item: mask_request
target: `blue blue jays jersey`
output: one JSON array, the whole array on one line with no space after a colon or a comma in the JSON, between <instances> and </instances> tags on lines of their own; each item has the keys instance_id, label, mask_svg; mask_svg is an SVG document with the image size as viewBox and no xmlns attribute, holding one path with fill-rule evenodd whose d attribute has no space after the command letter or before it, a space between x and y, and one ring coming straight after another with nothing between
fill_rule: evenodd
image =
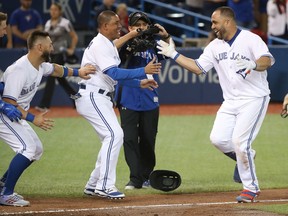
<instances>
[{"instance_id":1,"label":"blue blue jays jersey","mask_svg":"<svg viewBox=\"0 0 288 216\"><path fill-rule=\"evenodd\" d=\"M152 91L148 89L144 89L139 87L132 87L124 85L118 84L116 91L116 100L122 106L132 110L139 111L146 111L156 109L159 105L158 92L157 88ZM124 64L127 69L132 69L141 67L145 67L153 58L155 56L157 56L157 63L165 58L161 55L157 54L155 49L150 49L143 52L138 52L128 55L128 62L122 62L120 66L124 67ZM152 78L158 82L159 80L158 75L145 75L138 79L143 79ZM121 93L120 100L119 102L119 96ZM121 51L120 54L121 56Z\"/></svg>"}]
</instances>

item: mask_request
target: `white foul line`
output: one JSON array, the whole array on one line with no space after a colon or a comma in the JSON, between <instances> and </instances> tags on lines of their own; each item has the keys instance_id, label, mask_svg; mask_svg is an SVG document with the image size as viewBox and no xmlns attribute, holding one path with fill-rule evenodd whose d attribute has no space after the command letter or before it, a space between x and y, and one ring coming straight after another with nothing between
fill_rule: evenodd
<instances>
[{"instance_id":1,"label":"white foul line","mask_svg":"<svg viewBox=\"0 0 288 216\"><path fill-rule=\"evenodd\" d=\"M174 207L181 207L202 206L222 205L233 204L239 204L236 202L212 202L210 203L196 203L176 204L165 204L155 205L135 206L128 206L108 207L92 208L72 209L59 209L55 210L37 211L14 212L8 212L0 213L0 215L19 215L28 214L26 215L32 214L36 214L55 213L76 212L94 211L107 210L111 210L132 209L153 208L158 208L169 207L167 208ZM280 202L288 202L288 199L281 199L277 200L260 200L259 203Z\"/></svg>"}]
</instances>

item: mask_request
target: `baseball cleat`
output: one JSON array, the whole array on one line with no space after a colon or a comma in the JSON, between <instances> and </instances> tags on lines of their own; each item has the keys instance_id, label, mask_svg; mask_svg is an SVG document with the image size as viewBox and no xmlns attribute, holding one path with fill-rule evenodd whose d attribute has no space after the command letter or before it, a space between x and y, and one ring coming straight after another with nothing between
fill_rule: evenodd
<instances>
[{"instance_id":1,"label":"baseball cleat","mask_svg":"<svg viewBox=\"0 0 288 216\"><path fill-rule=\"evenodd\" d=\"M123 199L125 198L125 194L119 191L118 190L116 187L114 187L107 189L103 190L95 189L94 193L96 193L94 194L100 197L111 199Z\"/></svg>"},{"instance_id":2,"label":"baseball cleat","mask_svg":"<svg viewBox=\"0 0 288 216\"><path fill-rule=\"evenodd\" d=\"M125 189L125 190L129 190L140 189L142 188L142 185L140 185L140 186L135 184L134 182L130 181L126 184Z\"/></svg>"},{"instance_id":3,"label":"baseball cleat","mask_svg":"<svg viewBox=\"0 0 288 216\"><path fill-rule=\"evenodd\" d=\"M31 202L24 200L22 196L17 194L18 193L14 193L10 195L1 195L0 198L0 203L1 205L12 206L16 206L20 207L29 206Z\"/></svg>"},{"instance_id":4,"label":"baseball cleat","mask_svg":"<svg viewBox=\"0 0 288 216\"><path fill-rule=\"evenodd\" d=\"M142 187L143 189L147 189L151 187L150 182L151 181L147 180L143 182Z\"/></svg>"},{"instance_id":5,"label":"baseball cleat","mask_svg":"<svg viewBox=\"0 0 288 216\"><path fill-rule=\"evenodd\" d=\"M237 198L236 196L236 201L237 199L238 203L247 203L258 202L254 199L259 196L260 192L255 193L248 190L243 190L239 196Z\"/></svg>"},{"instance_id":6,"label":"baseball cleat","mask_svg":"<svg viewBox=\"0 0 288 216\"><path fill-rule=\"evenodd\" d=\"M94 189L90 188L86 188L85 187L84 192L85 195L94 196L96 195L94 191Z\"/></svg>"}]
</instances>

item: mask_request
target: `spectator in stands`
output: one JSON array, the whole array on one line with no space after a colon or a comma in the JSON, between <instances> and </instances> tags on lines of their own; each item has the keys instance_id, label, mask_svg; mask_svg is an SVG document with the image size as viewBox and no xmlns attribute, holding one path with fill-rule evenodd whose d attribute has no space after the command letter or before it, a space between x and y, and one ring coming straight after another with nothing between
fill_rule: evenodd
<instances>
[{"instance_id":1,"label":"spectator in stands","mask_svg":"<svg viewBox=\"0 0 288 216\"><path fill-rule=\"evenodd\" d=\"M122 3L118 4L118 5L116 9L116 13L119 17L121 25L122 25L121 29L120 36L122 36L128 33L128 12L127 5L125 3Z\"/></svg>"},{"instance_id":2,"label":"spectator in stands","mask_svg":"<svg viewBox=\"0 0 288 216\"><path fill-rule=\"evenodd\" d=\"M42 19L39 13L35 10L31 8L32 0L20 0L21 7L12 12L10 19L10 23L12 31L13 41L13 46L16 48L25 47L26 49L27 43L27 39L30 33L34 31L35 30L42 30L43 26L42 25Z\"/></svg>"},{"instance_id":3,"label":"spectator in stands","mask_svg":"<svg viewBox=\"0 0 288 216\"><path fill-rule=\"evenodd\" d=\"M141 7L141 3L140 0L124 0L120 2L126 3L127 6L131 7L136 9L137 7L137 9ZM149 3L147 6L149 7ZM151 3L150 5L152 5Z\"/></svg>"},{"instance_id":4,"label":"spectator in stands","mask_svg":"<svg viewBox=\"0 0 288 216\"><path fill-rule=\"evenodd\" d=\"M269 0L267 4L268 24L268 34L272 35L273 36L279 37L283 39L288 39L287 26L287 22L286 18L287 14L286 0ZM274 44L278 44L280 43L276 41L272 43Z\"/></svg>"},{"instance_id":5,"label":"spectator in stands","mask_svg":"<svg viewBox=\"0 0 288 216\"><path fill-rule=\"evenodd\" d=\"M6 32L8 33L2 37L0 37L0 48L13 48L12 34L10 25L7 25Z\"/></svg>"},{"instance_id":6,"label":"spectator in stands","mask_svg":"<svg viewBox=\"0 0 288 216\"><path fill-rule=\"evenodd\" d=\"M228 0L228 6L234 10L236 17L236 22L238 26L243 27L248 29L252 29L256 27L256 24L253 11L253 1L251 0Z\"/></svg>"},{"instance_id":7,"label":"spectator in stands","mask_svg":"<svg viewBox=\"0 0 288 216\"><path fill-rule=\"evenodd\" d=\"M62 16L62 6L58 3L52 3L50 7L50 13L51 19L46 22L44 30L48 32L53 43L54 50L51 54L51 62L63 65L65 64L65 59L66 55L69 56L73 55L78 41L78 37L70 21ZM65 77L55 77L49 76L51 77L47 77L45 89L44 90L44 94L40 103L36 108L38 110L44 112L50 108L52 98L55 86L56 78L59 83L64 89L68 95L73 95L78 92L72 88L69 84Z\"/></svg>"},{"instance_id":8,"label":"spectator in stands","mask_svg":"<svg viewBox=\"0 0 288 216\"><path fill-rule=\"evenodd\" d=\"M268 0L254 0L254 12L255 20L256 20L259 31L263 32L261 33L267 34L267 26L268 21L267 8L267 4Z\"/></svg>"},{"instance_id":9,"label":"spectator in stands","mask_svg":"<svg viewBox=\"0 0 288 216\"><path fill-rule=\"evenodd\" d=\"M185 3L185 9L186 9L193 12L202 14L204 4L203 0L186 0Z\"/></svg>"},{"instance_id":10,"label":"spectator in stands","mask_svg":"<svg viewBox=\"0 0 288 216\"><path fill-rule=\"evenodd\" d=\"M115 7L113 6L115 2L115 0L103 0L101 5L95 8L95 30L97 34L98 32L98 25L97 21L98 15L102 12L106 10L111 10L115 12Z\"/></svg>"},{"instance_id":11,"label":"spectator in stands","mask_svg":"<svg viewBox=\"0 0 288 216\"><path fill-rule=\"evenodd\" d=\"M192 12L196 13L203 14L203 7L204 5L203 0L186 0L184 5L184 9L185 9ZM185 15L187 16L184 16L184 22L185 24L193 27L195 26L194 17L189 15ZM189 31L186 30L184 33L186 37L193 37L193 34Z\"/></svg>"}]
</instances>

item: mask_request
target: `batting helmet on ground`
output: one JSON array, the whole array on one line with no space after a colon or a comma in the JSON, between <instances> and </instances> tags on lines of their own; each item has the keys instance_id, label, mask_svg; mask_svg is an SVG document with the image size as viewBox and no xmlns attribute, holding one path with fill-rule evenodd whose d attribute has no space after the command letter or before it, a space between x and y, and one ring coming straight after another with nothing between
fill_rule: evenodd
<instances>
[{"instance_id":1,"label":"batting helmet on ground","mask_svg":"<svg viewBox=\"0 0 288 216\"><path fill-rule=\"evenodd\" d=\"M167 192L170 191L174 190L180 186L181 182L181 178L179 174L177 172L168 170L156 170L151 173L149 178L151 187L155 189Z\"/></svg>"}]
</instances>

